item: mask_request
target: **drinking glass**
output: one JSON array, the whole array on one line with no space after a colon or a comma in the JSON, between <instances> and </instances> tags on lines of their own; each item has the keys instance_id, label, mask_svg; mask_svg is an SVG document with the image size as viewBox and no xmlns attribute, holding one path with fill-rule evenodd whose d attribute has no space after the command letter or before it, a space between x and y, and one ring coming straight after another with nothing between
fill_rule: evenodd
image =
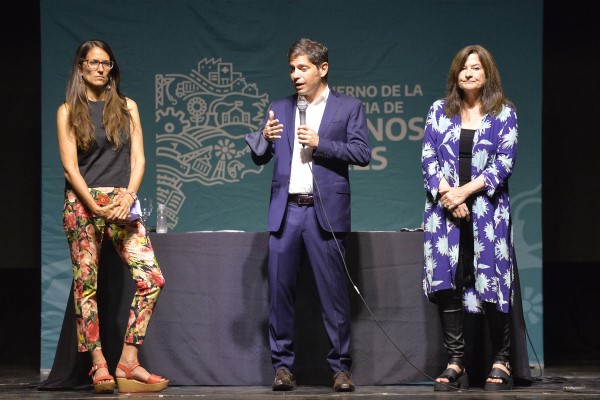
<instances>
[{"instance_id":1,"label":"drinking glass","mask_svg":"<svg viewBox=\"0 0 600 400\"><path fill-rule=\"evenodd\" d=\"M144 197L141 201L140 205L141 207L141 218L144 225L145 227L147 218L151 215L153 210L153 206L151 198Z\"/></svg>"}]
</instances>

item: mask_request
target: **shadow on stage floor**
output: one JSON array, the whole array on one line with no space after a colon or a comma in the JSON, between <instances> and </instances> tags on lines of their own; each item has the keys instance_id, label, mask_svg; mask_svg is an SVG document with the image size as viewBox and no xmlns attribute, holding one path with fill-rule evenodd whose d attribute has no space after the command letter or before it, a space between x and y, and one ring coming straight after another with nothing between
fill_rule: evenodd
<instances>
[{"instance_id":1,"label":"shadow on stage floor","mask_svg":"<svg viewBox=\"0 0 600 400\"><path fill-rule=\"evenodd\" d=\"M330 387L304 386L300 385L297 389L291 392L272 392L269 387L245 386L190 386L170 387L160 393L119 395L117 391L112 395L95 395L90 387L67 391L41 391L37 389L41 379L38 371L4 367L0 368L0 399L73 399L148 398L177 399L192 398L215 399L254 399L287 398L301 400L330 398L343 399L368 399L372 400L396 398L423 399L451 398L457 396L463 399L574 399L600 398L600 364L572 365L544 369L542 375L538 369L532 370L533 384L528 387L517 387L512 392L494 393L484 392L480 387L456 393L434 393L432 384L381 386L361 386L353 393L335 393Z\"/></svg>"}]
</instances>

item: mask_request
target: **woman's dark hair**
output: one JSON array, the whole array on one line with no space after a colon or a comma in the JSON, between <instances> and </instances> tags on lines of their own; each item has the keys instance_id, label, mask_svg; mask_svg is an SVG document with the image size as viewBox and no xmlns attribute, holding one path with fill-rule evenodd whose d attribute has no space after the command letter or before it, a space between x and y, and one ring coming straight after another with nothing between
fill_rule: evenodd
<instances>
[{"instance_id":1,"label":"woman's dark hair","mask_svg":"<svg viewBox=\"0 0 600 400\"><path fill-rule=\"evenodd\" d=\"M459 74L463 68L469 55L473 54L477 54L485 74L486 80L481 92L481 110L482 114L497 115L502 109L504 105L514 106L504 95L501 83L499 72L495 62L490 52L480 45L471 45L465 47L458 52L452 61L448 76L447 85L447 101L444 109L447 116L452 117L459 114L464 105L464 92L460 89L458 81Z\"/></svg>"},{"instance_id":2,"label":"woman's dark hair","mask_svg":"<svg viewBox=\"0 0 600 400\"><path fill-rule=\"evenodd\" d=\"M103 41L98 39L84 41L77 49L72 65L70 77L67 85L65 102L69 114L68 122L76 139L78 149L85 151L89 150L95 140L95 134L90 115L86 89L86 85L81 75L83 63L92 48L100 48L108 54L113 65L108 74L109 79L105 89L105 103L103 122L108 140L113 144L115 149L119 149L130 138L130 114L127 107L127 101L125 97L120 91L120 71L119 66L109 45Z\"/></svg>"}]
</instances>

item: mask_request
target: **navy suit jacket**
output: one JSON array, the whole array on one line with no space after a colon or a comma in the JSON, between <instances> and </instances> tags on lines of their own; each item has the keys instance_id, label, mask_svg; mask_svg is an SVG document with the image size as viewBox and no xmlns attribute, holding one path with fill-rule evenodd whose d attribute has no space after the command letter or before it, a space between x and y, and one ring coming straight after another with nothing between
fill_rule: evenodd
<instances>
[{"instance_id":1,"label":"navy suit jacket","mask_svg":"<svg viewBox=\"0 0 600 400\"><path fill-rule=\"evenodd\" d=\"M318 148L313 151L313 185L314 205L320 226L326 231L341 232L348 232L351 228L349 164L365 166L370 162L371 151L364 107L360 100L330 90L320 126L318 130L319 140ZM246 141L252 151L252 158L256 165L264 165L274 158L274 164L267 230L275 233L280 229L288 202L288 193L291 171L291 165L295 134L295 119L297 94L275 101L270 108L283 126L282 138L269 142L261 134L268 118L268 114L260 130L246 135Z\"/></svg>"}]
</instances>

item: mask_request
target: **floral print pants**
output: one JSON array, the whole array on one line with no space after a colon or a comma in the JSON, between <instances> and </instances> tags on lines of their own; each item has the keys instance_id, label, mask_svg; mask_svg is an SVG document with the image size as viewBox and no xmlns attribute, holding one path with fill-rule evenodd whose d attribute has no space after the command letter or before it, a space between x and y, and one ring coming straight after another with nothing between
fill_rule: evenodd
<instances>
[{"instance_id":1,"label":"floral print pants","mask_svg":"<svg viewBox=\"0 0 600 400\"><path fill-rule=\"evenodd\" d=\"M130 310L124 341L130 344L142 344L155 305L165 281L157 262L152 246L143 224L138 220L125 223L112 223L93 215L89 211L78 199L74 191L66 190L63 213L63 224L70 248L74 281L74 294L78 341L78 352L92 351L101 347L97 301L96 296L99 258L102 243L105 233L112 242L117 252L128 267L137 287ZM89 188L90 192L98 204L105 206L126 193L124 188Z\"/></svg>"}]
</instances>

